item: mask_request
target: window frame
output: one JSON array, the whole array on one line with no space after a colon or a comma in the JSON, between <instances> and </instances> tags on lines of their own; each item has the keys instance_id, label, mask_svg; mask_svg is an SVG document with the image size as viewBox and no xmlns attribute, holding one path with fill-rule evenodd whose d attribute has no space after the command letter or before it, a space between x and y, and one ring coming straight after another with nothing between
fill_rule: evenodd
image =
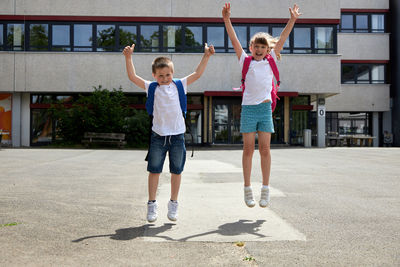
<instances>
[{"instance_id":1,"label":"window frame","mask_svg":"<svg viewBox=\"0 0 400 267\"><path fill-rule=\"evenodd\" d=\"M340 22L338 26L338 29L340 33L387 33L387 17L386 13L382 12L342 12ZM384 19L384 26L383 30L377 29L372 29L372 15L383 15ZM352 28L342 28L342 16L345 15L350 15L352 16L353 26ZM361 16L362 15L366 15L367 17L367 26L368 24L366 31L365 29L357 28L357 16Z\"/></svg>"},{"instance_id":2,"label":"window frame","mask_svg":"<svg viewBox=\"0 0 400 267\"><path fill-rule=\"evenodd\" d=\"M367 63L342 63L341 66L341 84L387 84L388 82L387 75L387 64ZM372 67L374 67L375 66L383 66L384 68L384 80L373 80L372 75ZM360 66L368 66L368 80L360 80L363 81L369 81L367 82L360 82L357 75L358 71L358 70ZM343 75L343 67L346 66L350 66L354 68L354 72L353 79L350 79L344 80Z\"/></svg>"}]
</instances>

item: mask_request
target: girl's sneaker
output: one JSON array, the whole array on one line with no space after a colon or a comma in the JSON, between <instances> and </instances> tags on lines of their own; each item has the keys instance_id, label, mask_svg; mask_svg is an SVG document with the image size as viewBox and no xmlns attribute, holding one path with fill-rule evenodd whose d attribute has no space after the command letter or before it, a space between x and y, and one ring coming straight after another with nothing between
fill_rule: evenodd
<instances>
[{"instance_id":1,"label":"girl's sneaker","mask_svg":"<svg viewBox=\"0 0 400 267\"><path fill-rule=\"evenodd\" d=\"M261 191L261 196L260 200L259 205L264 208L268 206L270 201L269 190L269 188L262 188Z\"/></svg>"},{"instance_id":2,"label":"girl's sneaker","mask_svg":"<svg viewBox=\"0 0 400 267\"><path fill-rule=\"evenodd\" d=\"M177 210L178 208L178 202L169 200L171 201L168 202L168 211L167 215L168 219L172 221L176 221L178 216Z\"/></svg>"},{"instance_id":3,"label":"girl's sneaker","mask_svg":"<svg viewBox=\"0 0 400 267\"><path fill-rule=\"evenodd\" d=\"M151 223L156 221L157 219L157 209L158 205L156 201L154 202L148 202L147 205L147 221Z\"/></svg>"},{"instance_id":4,"label":"girl's sneaker","mask_svg":"<svg viewBox=\"0 0 400 267\"><path fill-rule=\"evenodd\" d=\"M244 190L244 200L247 206L250 207L254 207L255 205L255 200L254 200L251 187L245 187Z\"/></svg>"}]
</instances>

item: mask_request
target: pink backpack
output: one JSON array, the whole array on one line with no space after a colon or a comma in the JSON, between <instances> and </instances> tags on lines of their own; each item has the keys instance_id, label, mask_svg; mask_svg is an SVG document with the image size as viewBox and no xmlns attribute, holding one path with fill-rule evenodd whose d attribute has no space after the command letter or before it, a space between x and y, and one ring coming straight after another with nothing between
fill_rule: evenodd
<instances>
[{"instance_id":1,"label":"pink backpack","mask_svg":"<svg viewBox=\"0 0 400 267\"><path fill-rule=\"evenodd\" d=\"M277 103L277 99L281 100L280 99L277 94L280 85L279 72L275 61L271 55L267 54L265 58L268 60L274 75L277 82L276 86L273 79L272 80L272 89L271 93L272 105L271 103L272 112L274 111ZM242 89L242 97L245 90L245 78L247 74L249 67L250 64L253 59L253 57L248 55L245 59L243 64L241 86L237 89Z\"/></svg>"}]
</instances>

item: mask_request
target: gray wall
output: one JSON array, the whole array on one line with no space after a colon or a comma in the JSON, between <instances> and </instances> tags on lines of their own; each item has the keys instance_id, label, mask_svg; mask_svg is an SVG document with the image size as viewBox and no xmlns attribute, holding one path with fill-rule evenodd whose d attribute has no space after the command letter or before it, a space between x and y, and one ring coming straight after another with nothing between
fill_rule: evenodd
<instances>
[{"instance_id":1,"label":"gray wall","mask_svg":"<svg viewBox=\"0 0 400 267\"><path fill-rule=\"evenodd\" d=\"M145 0L115 0L111 1L99 0L37 0L33 1L21 0L0 0L0 14L37 15L58 15L95 16L138 16L143 17L147 16L176 17L221 17L221 12L223 4L228 1L222 0ZM288 7L295 3L299 4L303 13L303 18L321 18L336 19L340 17L340 0L321 1L309 0L282 0L273 2L262 0L231 0L232 8L232 17L271 18L290 18Z\"/></svg>"},{"instance_id":2,"label":"gray wall","mask_svg":"<svg viewBox=\"0 0 400 267\"><path fill-rule=\"evenodd\" d=\"M340 7L343 8L350 8L369 9L389 9L389 0L340 0ZM397 1L399 0L394 0Z\"/></svg>"},{"instance_id":3,"label":"gray wall","mask_svg":"<svg viewBox=\"0 0 400 267\"><path fill-rule=\"evenodd\" d=\"M390 60L390 55L388 48L390 43L390 33L338 33L338 53L342 55L342 59L373 60Z\"/></svg>"},{"instance_id":4,"label":"gray wall","mask_svg":"<svg viewBox=\"0 0 400 267\"><path fill-rule=\"evenodd\" d=\"M2 80L0 91L9 92L83 92L92 91L94 86L101 85L105 88L112 89L121 86L128 92L142 92L142 89L135 86L127 79L124 56L120 53L62 53L42 52L16 53L8 52L0 56L0 65L2 69L0 73ZM322 93L340 93L340 58L336 55L282 55L282 61L278 63L282 83L280 91L294 91L305 94ZM215 91L231 91L233 87L240 86L241 72L235 53L229 54L217 54L211 57L205 72L201 78L189 88L191 92ZM146 79L152 80L151 71L151 63L156 56L166 55L172 58L175 66L175 77L180 78L188 75L194 71L200 61L202 54L151 54L139 53L133 55L133 60L138 75ZM16 65L14 74L14 53ZM311 83L309 77L313 77Z\"/></svg>"}]
</instances>

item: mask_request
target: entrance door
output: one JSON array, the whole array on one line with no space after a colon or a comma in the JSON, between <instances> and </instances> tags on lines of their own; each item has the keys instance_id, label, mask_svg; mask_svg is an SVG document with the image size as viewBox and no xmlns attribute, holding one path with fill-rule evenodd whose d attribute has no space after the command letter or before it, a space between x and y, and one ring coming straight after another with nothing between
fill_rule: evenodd
<instances>
[{"instance_id":1,"label":"entrance door","mask_svg":"<svg viewBox=\"0 0 400 267\"><path fill-rule=\"evenodd\" d=\"M213 143L226 144L242 143L242 136L240 132L240 123L241 101L241 97L213 97Z\"/></svg>"}]
</instances>

